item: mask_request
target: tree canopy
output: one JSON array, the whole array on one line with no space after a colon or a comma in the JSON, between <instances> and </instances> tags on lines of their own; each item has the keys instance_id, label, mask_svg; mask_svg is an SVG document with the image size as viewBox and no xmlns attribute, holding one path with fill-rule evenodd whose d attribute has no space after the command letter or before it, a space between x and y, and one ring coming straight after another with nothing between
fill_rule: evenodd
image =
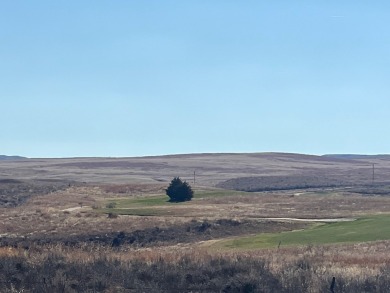
<instances>
[{"instance_id":1,"label":"tree canopy","mask_svg":"<svg viewBox=\"0 0 390 293\"><path fill-rule=\"evenodd\" d=\"M176 178L173 178L170 184L166 190L166 194L168 195L170 199L169 201L172 202L180 202L189 201L192 199L193 195L193 191L191 187L187 182L183 181L178 177L174 177Z\"/></svg>"}]
</instances>

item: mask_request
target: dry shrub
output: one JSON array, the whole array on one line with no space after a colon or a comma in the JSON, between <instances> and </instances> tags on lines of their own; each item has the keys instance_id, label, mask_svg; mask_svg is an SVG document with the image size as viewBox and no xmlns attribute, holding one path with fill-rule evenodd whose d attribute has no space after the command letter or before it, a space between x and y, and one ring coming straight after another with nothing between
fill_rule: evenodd
<instances>
[{"instance_id":1,"label":"dry shrub","mask_svg":"<svg viewBox=\"0 0 390 293\"><path fill-rule=\"evenodd\" d=\"M51 215L47 213L42 213L41 212L40 217L46 220L49 220L51 217Z\"/></svg>"},{"instance_id":2,"label":"dry shrub","mask_svg":"<svg viewBox=\"0 0 390 293\"><path fill-rule=\"evenodd\" d=\"M27 254L23 249L11 249L9 255L0 252L0 281L4 284L7 291L13 289L26 292L121 292L125 290L137 292L283 292L328 292L332 276L336 277L335 292L386 292L390 283L390 266L385 264L375 272L366 275L364 270L356 271L356 275L352 276L326 268L319 262L321 251L314 247L300 248L300 255L281 263L276 267L269 251L241 253L234 252L226 253L210 253L203 250L186 248L167 251L158 249L144 250L118 251L98 246L74 248L60 246L45 246L30 247ZM282 255L288 251L281 251Z\"/></svg>"},{"instance_id":3,"label":"dry shrub","mask_svg":"<svg viewBox=\"0 0 390 293\"><path fill-rule=\"evenodd\" d=\"M108 213L108 216L106 216L110 219L114 219L118 218L118 215L114 213Z\"/></svg>"}]
</instances>

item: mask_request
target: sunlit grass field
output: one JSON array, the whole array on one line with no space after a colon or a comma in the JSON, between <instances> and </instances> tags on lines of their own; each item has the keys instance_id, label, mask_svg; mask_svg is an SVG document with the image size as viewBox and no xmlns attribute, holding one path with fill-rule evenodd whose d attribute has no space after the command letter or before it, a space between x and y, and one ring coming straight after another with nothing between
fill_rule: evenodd
<instances>
[{"instance_id":1,"label":"sunlit grass field","mask_svg":"<svg viewBox=\"0 0 390 293\"><path fill-rule=\"evenodd\" d=\"M390 215L378 215L368 217L360 218L354 221L333 223L315 224L310 228L305 230L277 233L272 233L262 234L217 242L214 247L233 249L249 249L268 248L284 246L293 246L300 245L321 244L344 243L364 242L369 241L386 240L390 239Z\"/></svg>"},{"instance_id":2,"label":"sunlit grass field","mask_svg":"<svg viewBox=\"0 0 390 293\"><path fill-rule=\"evenodd\" d=\"M104 202L104 207L111 203L113 208L103 208L98 210L99 212L106 213L111 213L121 215L155 216L173 215L175 207L187 205L202 199L241 195L246 193L242 192L221 190L201 190L194 192L194 196L192 202L187 202L175 203L169 202L169 198L166 194L136 198L126 198L110 199ZM168 208L172 206L172 210Z\"/></svg>"}]
</instances>

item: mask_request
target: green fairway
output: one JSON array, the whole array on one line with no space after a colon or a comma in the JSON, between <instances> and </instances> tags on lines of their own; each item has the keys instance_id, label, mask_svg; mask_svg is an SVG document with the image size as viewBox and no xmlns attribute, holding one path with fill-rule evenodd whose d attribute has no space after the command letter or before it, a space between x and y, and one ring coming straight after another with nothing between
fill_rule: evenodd
<instances>
[{"instance_id":1,"label":"green fairway","mask_svg":"<svg viewBox=\"0 0 390 293\"><path fill-rule=\"evenodd\" d=\"M100 209L99 212L110 213L122 214L131 215L161 215L162 211L160 210L154 210L153 207L164 206L169 206L169 205L173 207L179 205L188 204L188 202L178 203L172 203L167 200L169 200L168 196L164 195L160 195L156 196L148 196L136 198L126 198L112 199L108 200L105 204L114 203L114 209ZM201 191L195 192L193 200L213 197L230 196L243 194L242 192L230 191L216 190L211 191Z\"/></svg>"},{"instance_id":2,"label":"green fairway","mask_svg":"<svg viewBox=\"0 0 390 293\"><path fill-rule=\"evenodd\" d=\"M150 206L163 205L170 204L168 196L164 195L160 195L158 196L150 196L139 198L121 199L111 200L108 202L115 202L118 208L125 208L137 206ZM195 192L193 199L197 199L214 197L229 196L244 194L243 192L229 191L222 191L218 190L216 191L205 191Z\"/></svg>"},{"instance_id":3,"label":"green fairway","mask_svg":"<svg viewBox=\"0 0 390 293\"><path fill-rule=\"evenodd\" d=\"M167 196L147 196L149 197L131 198L127 199L127 198L116 199L114 200L110 200L107 202L112 202L116 203L116 208L124 209L129 208L147 207L154 206L159 206L169 204Z\"/></svg>"},{"instance_id":4,"label":"green fairway","mask_svg":"<svg viewBox=\"0 0 390 293\"><path fill-rule=\"evenodd\" d=\"M362 218L355 221L323 224L314 224L311 228L303 230L288 232L263 234L231 240L222 241L215 244L215 246L225 248L235 248L248 249L277 247L279 243L283 246L317 244L324 244L350 242L362 242L380 240L386 240L390 239L390 215L381 215Z\"/></svg>"}]
</instances>

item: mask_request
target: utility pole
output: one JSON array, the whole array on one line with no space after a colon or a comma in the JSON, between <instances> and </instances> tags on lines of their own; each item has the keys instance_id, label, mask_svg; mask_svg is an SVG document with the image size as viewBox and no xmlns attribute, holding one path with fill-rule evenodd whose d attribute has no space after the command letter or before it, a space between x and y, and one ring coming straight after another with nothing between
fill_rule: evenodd
<instances>
[{"instance_id":1,"label":"utility pole","mask_svg":"<svg viewBox=\"0 0 390 293\"><path fill-rule=\"evenodd\" d=\"M195 186L196 178L196 173L194 170L194 173L193 182Z\"/></svg>"}]
</instances>

